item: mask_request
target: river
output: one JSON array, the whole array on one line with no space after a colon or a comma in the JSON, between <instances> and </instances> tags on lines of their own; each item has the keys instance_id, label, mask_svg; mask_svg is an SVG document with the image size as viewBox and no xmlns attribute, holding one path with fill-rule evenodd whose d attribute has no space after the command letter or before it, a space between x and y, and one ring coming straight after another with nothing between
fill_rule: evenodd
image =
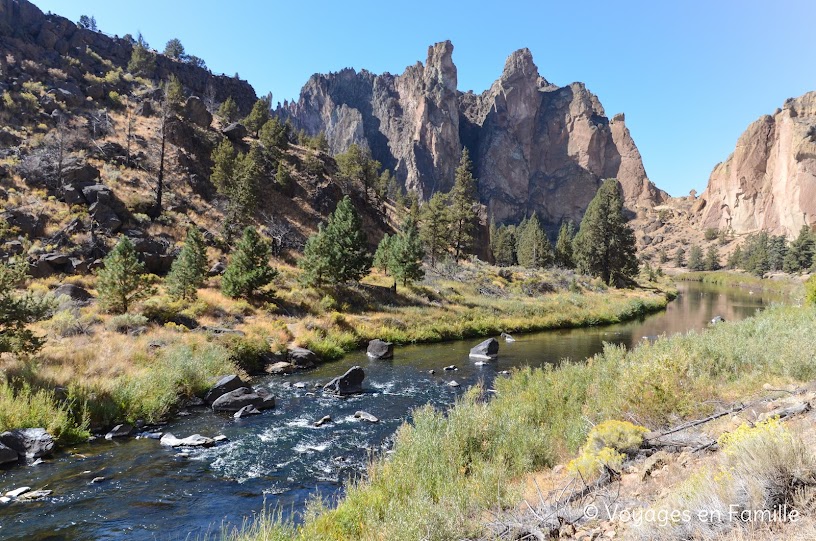
<instances>
[{"instance_id":1,"label":"river","mask_svg":"<svg viewBox=\"0 0 816 541\"><path fill-rule=\"evenodd\" d=\"M302 509L305 501L317 492L330 498L340 494L344 480L361 472L371 453L386 450L397 427L410 418L410 410L427 402L444 408L469 386L481 380L488 384L502 371L525 365L538 366L567 359L581 360L600 351L605 341L633 346L644 339L705 327L716 314L730 321L747 318L773 299L763 292L683 282L677 299L663 312L622 324L519 335L515 343L501 343L498 360L481 367L468 360L468 349L480 340L399 347L392 361L369 361L361 351L312 371L285 377L267 377L252 383L266 385L277 396L277 408L241 421L201 410L175 420L161 430L183 437L196 433L207 436L226 435L229 442L182 457L151 439L95 442L74 447L41 464L0 471L0 493L22 486L54 491L49 499L30 503L0 504L0 539L33 541L218 539L223 525L239 525L266 505L280 507L286 515ZM365 393L346 399L307 395L308 389L295 388L292 383L321 384L356 364L366 369ZM362 409L380 418L378 425L355 420L352 414ZM334 422L316 429L313 421L330 414ZM459 370L445 373L442 367L456 364ZM461 385L455 388L446 384L453 379ZM103 482L91 483L94 477L106 477Z\"/></svg>"}]
</instances>

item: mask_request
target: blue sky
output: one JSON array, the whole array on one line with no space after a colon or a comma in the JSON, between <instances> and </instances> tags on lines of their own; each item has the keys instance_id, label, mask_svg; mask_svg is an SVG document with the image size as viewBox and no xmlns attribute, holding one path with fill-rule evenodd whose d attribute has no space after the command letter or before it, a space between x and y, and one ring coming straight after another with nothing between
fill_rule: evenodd
<instances>
[{"instance_id":1,"label":"blue sky","mask_svg":"<svg viewBox=\"0 0 816 541\"><path fill-rule=\"evenodd\" d=\"M712 167L730 154L743 130L760 115L773 113L788 98L816 89L816 41L813 30L816 5L812 0L600 1L567 2L563 1L445 2L437 0L415 0L411 2L347 1L280 2L276 1L154 0L127 2L104 0L33 0L41 8L77 20L81 14L94 15L101 30L118 35L141 32L152 46L160 50L169 38L179 37L189 53L203 58L215 73L240 74L262 95L272 91L275 101L295 98L310 74L352 67L400 74L406 66L425 59L428 45L449 38L453 43L461 90L483 91L498 77L510 52L528 46L543 77L560 86L580 80L601 99L608 116L623 111L651 179L673 195L684 195L692 188L703 191Z\"/></svg>"}]
</instances>

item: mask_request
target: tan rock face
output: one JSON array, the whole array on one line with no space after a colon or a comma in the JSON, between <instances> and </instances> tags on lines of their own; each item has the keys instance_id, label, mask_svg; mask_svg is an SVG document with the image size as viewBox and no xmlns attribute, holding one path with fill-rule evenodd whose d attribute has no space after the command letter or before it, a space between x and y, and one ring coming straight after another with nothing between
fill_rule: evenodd
<instances>
[{"instance_id":1,"label":"tan rock face","mask_svg":"<svg viewBox=\"0 0 816 541\"><path fill-rule=\"evenodd\" d=\"M639 153L621 115L609 120L597 98L580 83L558 88L541 77L528 49L518 50L508 58L500 78L483 95L459 92L450 41L430 46L426 63L408 67L402 75L374 75L365 71L344 70L338 73L313 76L304 87L298 102L283 104L278 113L309 133L326 132L332 152L342 152L354 143L367 145L376 159L393 171L406 188L417 192L423 199L451 187L462 146L470 148L482 199L496 222L517 221L535 211L545 223L556 225L563 219L579 220L603 178L616 177L622 182L628 208L650 207L667 197L648 180Z\"/></svg>"},{"instance_id":2,"label":"tan rock face","mask_svg":"<svg viewBox=\"0 0 816 541\"><path fill-rule=\"evenodd\" d=\"M707 187L694 210L701 213L703 227L731 228L738 234L764 229L774 234L796 235L804 223L813 226L816 221L816 92L810 92L798 98L789 100L772 116L766 115L751 124L738 140L734 153L725 161L714 168Z\"/></svg>"}]
</instances>

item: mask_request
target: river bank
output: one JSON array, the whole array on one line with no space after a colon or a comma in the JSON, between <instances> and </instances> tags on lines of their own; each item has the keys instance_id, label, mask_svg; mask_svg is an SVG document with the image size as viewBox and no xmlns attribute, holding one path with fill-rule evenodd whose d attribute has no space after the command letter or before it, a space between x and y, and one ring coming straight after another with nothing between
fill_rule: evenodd
<instances>
[{"instance_id":1,"label":"river bank","mask_svg":"<svg viewBox=\"0 0 816 541\"><path fill-rule=\"evenodd\" d=\"M494 398L484 401L484 387L475 386L446 413L428 406L414 411L413 422L399 428L392 454L374 459L365 478L351 484L336 507L315 500L298 526L268 515L232 535L231 540L251 541L274 539L422 539L432 530L434 539L480 538L484 533L489 510L518 504L525 475L573 458L593 425L607 420L626 419L655 430L712 413L718 407L788 384L804 382L816 377L816 336L811 332L816 321L816 308L777 305L743 321L718 324L704 331L659 338L628 350L612 344L586 362L566 363L552 367L519 370L509 378L496 380Z\"/></svg>"},{"instance_id":2,"label":"river bank","mask_svg":"<svg viewBox=\"0 0 816 541\"><path fill-rule=\"evenodd\" d=\"M234 373L245 377L263 372L267 366L286 359L286 352L293 347L308 347L323 362L337 359L378 337L398 344L425 343L514 332L599 325L624 321L663 309L676 292L665 282L626 290L610 289L595 280L558 270L501 269L478 263L458 266L433 274L415 286L394 291L389 277L374 274L358 287L331 291L306 289L299 285L297 268L285 268L264 301L255 304L229 299L219 293L219 277L211 278L194 303L177 303L160 294L140 304L132 315L112 316L100 312L95 303L65 303L52 319L37 325L36 330L50 339L40 353L32 358L0 358L0 369L6 376L0 383L0 430L35 426L47 428L62 445L76 442L121 422L150 423L162 422L205 392L221 375ZM45 293L59 285L54 279L31 282L30 290ZM73 278L70 283L95 295L93 277Z\"/></svg>"}]
</instances>

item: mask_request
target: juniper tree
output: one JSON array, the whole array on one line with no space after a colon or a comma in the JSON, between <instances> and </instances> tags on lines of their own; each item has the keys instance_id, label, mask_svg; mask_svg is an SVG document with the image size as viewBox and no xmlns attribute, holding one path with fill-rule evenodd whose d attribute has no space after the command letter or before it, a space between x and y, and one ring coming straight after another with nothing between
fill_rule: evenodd
<instances>
[{"instance_id":1,"label":"juniper tree","mask_svg":"<svg viewBox=\"0 0 816 541\"><path fill-rule=\"evenodd\" d=\"M575 233L575 227L572 221L568 221L561 224L555 247L554 256L554 261L557 266L564 268L574 268L572 244Z\"/></svg>"},{"instance_id":2,"label":"juniper tree","mask_svg":"<svg viewBox=\"0 0 816 541\"><path fill-rule=\"evenodd\" d=\"M810 269L813 264L815 246L813 234L808 225L803 225L796 239L791 242L788 251L784 258L783 268L785 272L792 273L802 272Z\"/></svg>"},{"instance_id":3,"label":"juniper tree","mask_svg":"<svg viewBox=\"0 0 816 541\"><path fill-rule=\"evenodd\" d=\"M181 60L185 58L185 50L180 40L176 38L173 38L167 42L164 51L164 55L177 60Z\"/></svg>"},{"instance_id":4,"label":"juniper tree","mask_svg":"<svg viewBox=\"0 0 816 541\"><path fill-rule=\"evenodd\" d=\"M573 258L578 268L582 273L600 277L605 283L618 285L627 281L637 274L638 270L634 234L624 218L622 188L616 179L607 179L602 184L589 205L573 242Z\"/></svg>"},{"instance_id":5,"label":"juniper tree","mask_svg":"<svg viewBox=\"0 0 816 541\"><path fill-rule=\"evenodd\" d=\"M155 57L140 33L136 42L133 46L131 56L127 66L127 71L134 75L145 77L151 77L155 69Z\"/></svg>"},{"instance_id":6,"label":"juniper tree","mask_svg":"<svg viewBox=\"0 0 816 541\"><path fill-rule=\"evenodd\" d=\"M495 236L495 240L492 247L494 260L497 266L512 266L515 262L515 249L516 241L515 236L516 228L512 226L502 225L497 228Z\"/></svg>"},{"instance_id":7,"label":"juniper tree","mask_svg":"<svg viewBox=\"0 0 816 541\"><path fill-rule=\"evenodd\" d=\"M450 245L448 234L448 230L450 222L450 211L448 205L448 199L446 195L436 192L426 204L421 207L420 216L421 222L420 233L428 254L430 257L431 266L435 266L437 259L447 251Z\"/></svg>"},{"instance_id":8,"label":"juniper tree","mask_svg":"<svg viewBox=\"0 0 816 541\"><path fill-rule=\"evenodd\" d=\"M304 256L301 261L301 267L308 271L303 275L309 284L320 285L325 281L334 284L358 281L370 271L372 259L367 249L366 235L362 229L362 221L348 196L345 196L334 211L329 217L326 227L318 231L316 236L323 237L307 243L308 251L304 250ZM313 265L316 269L309 269Z\"/></svg>"},{"instance_id":9,"label":"juniper tree","mask_svg":"<svg viewBox=\"0 0 816 541\"><path fill-rule=\"evenodd\" d=\"M473 231L476 225L477 213L475 206L477 202L476 180L472 171L473 167L467 148L463 148L459 165L456 170L454 185L449 195L451 223L451 243L455 259L459 260L471 247L473 240Z\"/></svg>"},{"instance_id":10,"label":"juniper tree","mask_svg":"<svg viewBox=\"0 0 816 541\"><path fill-rule=\"evenodd\" d=\"M380 269L384 274L388 274L389 269L391 269L392 253L392 246L393 240L397 237L392 237L386 233L381 240L374 255L372 265L376 268Z\"/></svg>"},{"instance_id":11,"label":"juniper tree","mask_svg":"<svg viewBox=\"0 0 816 541\"><path fill-rule=\"evenodd\" d=\"M553 254L551 245L546 235L540 226L537 216L534 214L525 224L523 229L518 232L517 252L516 255L519 265L529 268L542 268L552 263L553 259Z\"/></svg>"},{"instance_id":12,"label":"juniper tree","mask_svg":"<svg viewBox=\"0 0 816 541\"><path fill-rule=\"evenodd\" d=\"M219 193L226 194L234 179L236 162L236 153L233 144L225 137L215 148L211 156L213 164L210 177L211 182L216 188Z\"/></svg>"},{"instance_id":13,"label":"juniper tree","mask_svg":"<svg viewBox=\"0 0 816 541\"><path fill-rule=\"evenodd\" d=\"M28 266L24 259L10 263L0 263L0 353L29 354L35 353L42 347L44 340L36 335L28 328L29 324L42 320L47 316L52 307L50 300L45 297L38 297L29 292L24 293L17 288L24 283L27 276Z\"/></svg>"},{"instance_id":14,"label":"juniper tree","mask_svg":"<svg viewBox=\"0 0 816 541\"><path fill-rule=\"evenodd\" d=\"M122 236L117 244L104 259L104 267L98 271L97 289L99 302L102 308L112 313L126 313L134 302L151 295L153 291L143 263L138 258L134 246L128 237Z\"/></svg>"},{"instance_id":15,"label":"juniper tree","mask_svg":"<svg viewBox=\"0 0 816 541\"><path fill-rule=\"evenodd\" d=\"M271 282L278 274L277 270L269 265L270 251L269 244L251 227L245 227L243 235L229 261L225 272L222 278L222 290L225 295L234 298L241 297L248 298L254 295L258 290Z\"/></svg>"},{"instance_id":16,"label":"juniper tree","mask_svg":"<svg viewBox=\"0 0 816 541\"><path fill-rule=\"evenodd\" d=\"M232 97L230 95L218 108L215 115L220 119L221 123L226 125L235 122L238 118L239 113L237 105Z\"/></svg>"},{"instance_id":17,"label":"juniper tree","mask_svg":"<svg viewBox=\"0 0 816 541\"><path fill-rule=\"evenodd\" d=\"M245 126L250 133L257 137L262 127L270 118L270 104L266 98L261 98L255 102L249 114L244 118L243 122Z\"/></svg>"},{"instance_id":18,"label":"juniper tree","mask_svg":"<svg viewBox=\"0 0 816 541\"><path fill-rule=\"evenodd\" d=\"M688 268L693 271L701 271L705 269L704 257L702 249L698 245L693 245L690 250L689 255L688 264Z\"/></svg>"},{"instance_id":19,"label":"juniper tree","mask_svg":"<svg viewBox=\"0 0 816 541\"><path fill-rule=\"evenodd\" d=\"M737 269L741 267L742 255L741 247L737 246L729 256L728 256L726 265L730 269Z\"/></svg>"},{"instance_id":20,"label":"juniper tree","mask_svg":"<svg viewBox=\"0 0 816 541\"><path fill-rule=\"evenodd\" d=\"M276 172L275 181L276 183L281 189L286 190L291 186L291 176L286 166L285 166L282 161L278 163Z\"/></svg>"},{"instance_id":21,"label":"juniper tree","mask_svg":"<svg viewBox=\"0 0 816 541\"><path fill-rule=\"evenodd\" d=\"M272 117L262 126L259 132L259 140L266 150L285 150L288 146L290 125L286 123L282 123L277 117Z\"/></svg>"},{"instance_id":22,"label":"juniper tree","mask_svg":"<svg viewBox=\"0 0 816 541\"><path fill-rule=\"evenodd\" d=\"M404 287L410 283L420 280L425 276L422 267L422 261L425 255L417 226L412 217L408 216L398 235L390 241L390 262L395 279L401 281Z\"/></svg>"},{"instance_id":23,"label":"juniper tree","mask_svg":"<svg viewBox=\"0 0 816 541\"><path fill-rule=\"evenodd\" d=\"M197 296L197 289L203 285L207 270L206 246L202 235L197 226L193 225L188 228L184 246L172 264L171 270L166 279L168 290L171 296L177 299L194 300Z\"/></svg>"},{"instance_id":24,"label":"juniper tree","mask_svg":"<svg viewBox=\"0 0 816 541\"><path fill-rule=\"evenodd\" d=\"M350 182L354 183L358 183L363 187L366 198L368 198L370 190L376 186L379 179L378 175L381 164L372 158L369 149L352 143L347 151L336 156L336 160L341 176Z\"/></svg>"},{"instance_id":25,"label":"juniper tree","mask_svg":"<svg viewBox=\"0 0 816 541\"><path fill-rule=\"evenodd\" d=\"M704 261L704 268L708 271L712 271L719 270L721 266L720 261L720 256L718 247L713 243L707 250Z\"/></svg>"}]
</instances>

